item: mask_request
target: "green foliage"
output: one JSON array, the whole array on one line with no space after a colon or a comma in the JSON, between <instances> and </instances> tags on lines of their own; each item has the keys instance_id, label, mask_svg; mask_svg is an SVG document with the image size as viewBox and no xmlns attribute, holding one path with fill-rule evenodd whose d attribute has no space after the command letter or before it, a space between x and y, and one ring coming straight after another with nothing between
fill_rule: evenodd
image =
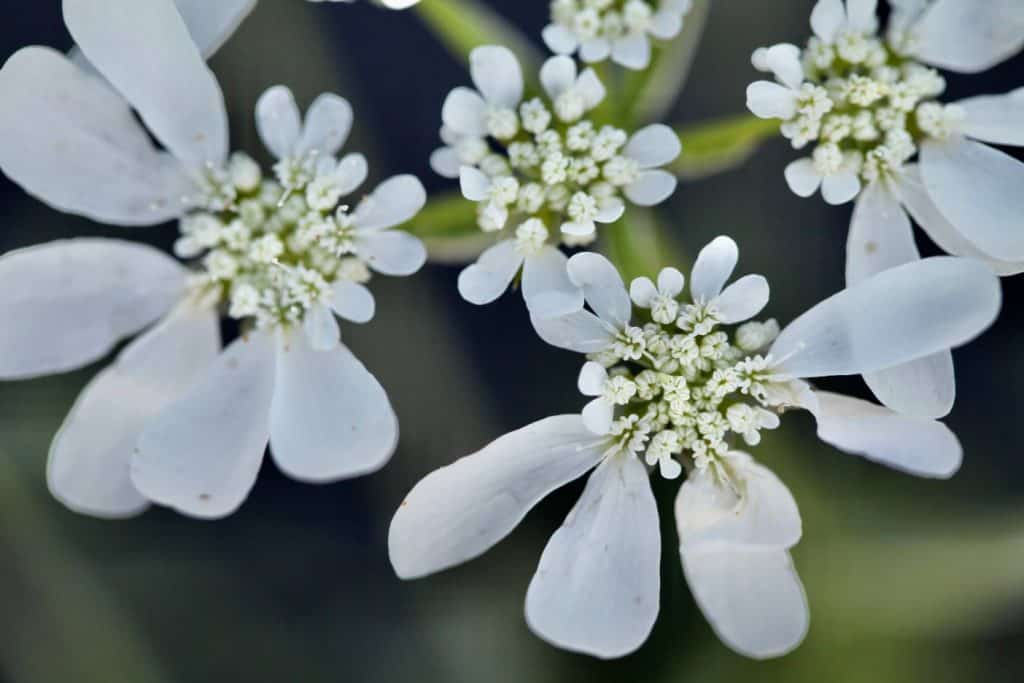
<instances>
[{"instance_id":1,"label":"green foliage","mask_svg":"<svg viewBox=\"0 0 1024 683\"><path fill-rule=\"evenodd\" d=\"M683 145L683 152L670 167L681 179L698 179L733 169L747 160L765 140L778 135L778 121L760 119L751 115L739 115L696 124L675 127Z\"/></svg>"}]
</instances>

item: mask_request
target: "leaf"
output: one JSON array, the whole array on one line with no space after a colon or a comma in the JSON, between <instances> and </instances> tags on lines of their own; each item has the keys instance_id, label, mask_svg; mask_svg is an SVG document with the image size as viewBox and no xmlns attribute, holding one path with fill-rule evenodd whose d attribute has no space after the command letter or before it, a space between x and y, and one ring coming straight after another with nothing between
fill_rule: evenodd
<instances>
[{"instance_id":1,"label":"leaf","mask_svg":"<svg viewBox=\"0 0 1024 683\"><path fill-rule=\"evenodd\" d=\"M453 264L472 262L485 249L495 242L495 234L482 232L477 225L475 203L465 199L457 190L435 195L429 200L427 205L404 229L423 240L428 250L431 262Z\"/></svg>"},{"instance_id":2,"label":"leaf","mask_svg":"<svg viewBox=\"0 0 1024 683\"><path fill-rule=\"evenodd\" d=\"M646 122L664 119L686 84L694 60L697 54L710 9L711 0L694 0L691 9L684 19L684 25L680 34L657 51L652 66L644 72L636 89L629 112L633 121Z\"/></svg>"},{"instance_id":3,"label":"leaf","mask_svg":"<svg viewBox=\"0 0 1024 683\"><path fill-rule=\"evenodd\" d=\"M777 121L760 119L751 115L740 115L693 125L677 126L676 130L682 142L683 152L669 168L682 179L698 179L733 169L747 160L765 140L778 135L779 125Z\"/></svg>"},{"instance_id":4,"label":"leaf","mask_svg":"<svg viewBox=\"0 0 1024 683\"><path fill-rule=\"evenodd\" d=\"M421 18L450 52L460 60L467 60L472 49L481 45L503 45L511 49L519 58L527 74L536 72L541 62L541 56L531 42L514 26L494 11L475 0L426 0L416 5L415 9Z\"/></svg>"}]
</instances>

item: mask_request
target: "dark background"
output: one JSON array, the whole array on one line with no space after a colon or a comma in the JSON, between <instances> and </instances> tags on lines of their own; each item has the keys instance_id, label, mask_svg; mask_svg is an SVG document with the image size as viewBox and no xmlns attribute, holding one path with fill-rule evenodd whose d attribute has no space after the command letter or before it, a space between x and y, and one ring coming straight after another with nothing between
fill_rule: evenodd
<instances>
[{"instance_id":1,"label":"dark background","mask_svg":"<svg viewBox=\"0 0 1024 683\"><path fill-rule=\"evenodd\" d=\"M47 445L79 390L103 363L65 376L0 385L0 675L7 682L334 681L821 681L1019 681L1024 670L1024 485L1018 388L1024 381L1020 279L1004 280L1005 310L995 328L956 355L960 398L948 421L965 443L965 466L952 482L917 481L819 445L808 415L791 415L778 432L768 434L756 456L786 480L801 506L806 534L794 553L812 604L811 636L795 654L766 664L744 660L720 645L692 603L678 568L671 505L676 486L654 478L665 530L662 614L649 642L635 655L610 664L556 650L529 634L521 615L525 589L547 538L560 523L582 486L578 483L544 501L509 539L477 561L430 579L405 584L394 578L386 556L386 525L403 495L422 475L532 420L582 407L574 386L579 358L548 347L533 335L518 295L481 309L461 301L454 286L458 267L432 265L410 280L377 279L378 316L369 327L345 326L346 340L386 386L402 422L403 441L390 466L373 476L320 488L290 482L268 460L250 500L230 519L203 524L157 508L132 521L104 522L73 515L49 497L43 481ZM252 124L252 106L266 86L289 84L304 107L322 90L350 98L358 116L349 148L370 158L372 182L399 172L416 172L433 192L454 187L429 171L444 96L468 75L413 12L387 12L368 5L265 0L212 61L228 100L234 147L262 155ZM797 198L786 189L781 170L794 154L780 137L766 145L743 168L683 185L658 213L683 261L717 234L731 234L741 246L741 270L766 274L774 290L768 313L784 322L841 287L848 208ZM767 3L717 2L687 86L668 122L695 122L744 112L744 86L757 77L748 60L757 45L806 40L811 1ZM0 177L0 251L76 234L128 236L169 247L177 228L111 229L52 211ZM10 4L0 31L0 58L30 43L69 48L57 0ZM979 76L949 76L948 100L1020 87L1024 56ZM548 3L538 0L490 0L489 4L533 37L545 23ZM865 395L858 379L826 386ZM936 251L922 236L922 251Z\"/></svg>"}]
</instances>

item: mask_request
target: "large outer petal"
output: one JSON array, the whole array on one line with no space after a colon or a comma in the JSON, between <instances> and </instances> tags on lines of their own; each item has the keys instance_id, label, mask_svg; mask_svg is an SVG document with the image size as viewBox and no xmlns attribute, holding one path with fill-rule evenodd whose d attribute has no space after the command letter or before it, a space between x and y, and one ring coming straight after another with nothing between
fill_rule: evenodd
<instances>
[{"instance_id":1,"label":"large outer petal","mask_svg":"<svg viewBox=\"0 0 1024 683\"><path fill-rule=\"evenodd\" d=\"M826 299L785 328L772 346L771 355L781 362L780 371L801 378L869 373L912 361L964 344L978 335L994 321L1000 309L1001 293L998 280L984 264L973 260L950 257L936 257L902 265L884 272Z\"/></svg>"},{"instance_id":2,"label":"large outer petal","mask_svg":"<svg viewBox=\"0 0 1024 683\"><path fill-rule=\"evenodd\" d=\"M903 415L869 402L837 394L816 391L817 406L814 412L818 425L818 436L824 441L842 450L863 456L881 464L922 477L949 478L959 469L962 459L962 449L955 435L942 423L928 419Z\"/></svg>"},{"instance_id":3,"label":"large outer petal","mask_svg":"<svg viewBox=\"0 0 1024 683\"><path fill-rule=\"evenodd\" d=\"M61 54L48 48L27 47L12 55L0 73L0 169L32 195L59 210L79 214L101 222L123 225L145 225L161 223L182 214L182 198L194 188L190 175L171 155L156 150L124 101L98 78L81 70Z\"/></svg>"},{"instance_id":4,"label":"large outer petal","mask_svg":"<svg viewBox=\"0 0 1024 683\"><path fill-rule=\"evenodd\" d=\"M805 592L787 550L724 546L703 546L695 549L681 548L681 558L685 575L695 600L716 634L728 647L745 656L762 659L784 655L802 643L809 627L809 610Z\"/></svg>"},{"instance_id":5,"label":"large outer petal","mask_svg":"<svg viewBox=\"0 0 1024 683\"><path fill-rule=\"evenodd\" d=\"M935 66L963 73L975 73L987 70L1018 52L1024 45L1024 5L1018 0L985 0L981 2L971 2L967 0L936 0L926 11L913 29L915 38L914 55Z\"/></svg>"},{"instance_id":6,"label":"large outer petal","mask_svg":"<svg viewBox=\"0 0 1024 683\"><path fill-rule=\"evenodd\" d=\"M1024 208L1024 164L1001 151L961 137L942 142L927 142L922 145L920 168L926 190L943 215L970 241L991 257L1009 261L1024 261L1024 230L1020 229Z\"/></svg>"},{"instance_id":7,"label":"large outer petal","mask_svg":"<svg viewBox=\"0 0 1024 683\"><path fill-rule=\"evenodd\" d=\"M847 244L846 280L848 285L854 285L882 271L920 259L909 217L892 191L880 182L868 186L860 196L855 206ZM955 381L952 356L947 350L937 354L908 363L865 375L864 379L882 403L900 412L928 417L941 417L951 411L955 395Z\"/></svg>"},{"instance_id":8,"label":"large outer petal","mask_svg":"<svg viewBox=\"0 0 1024 683\"><path fill-rule=\"evenodd\" d=\"M552 536L543 553L526 597L526 619L531 629L541 637L559 647L604 658L620 657L635 651L647 638L656 620L659 607L661 538L656 504L645 465L637 457L618 455L603 462L590 477L581 497L559 530Z\"/></svg>"},{"instance_id":9,"label":"large outer petal","mask_svg":"<svg viewBox=\"0 0 1024 683\"><path fill-rule=\"evenodd\" d=\"M969 137L999 145L1024 146L1024 99L1014 92L1005 94L974 97L955 103L965 109L966 118L961 127L962 132Z\"/></svg>"},{"instance_id":10,"label":"large outer petal","mask_svg":"<svg viewBox=\"0 0 1024 683\"><path fill-rule=\"evenodd\" d=\"M591 252L582 252L571 257L568 261L567 271L570 280L582 289L587 303L601 319L616 329L623 329L630 321L632 310L632 303L622 278L615 266L604 256Z\"/></svg>"},{"instance_id":11,"label":"large outer petal","mask_svg":"<svg viewBox=\"0 0 1024 683\"><path fill-rule=\"evenodd\" d=\"M388 541L391 562L401 578L416 578L448 568L479 556L510 533L532 507L550 492L580 476L599 462L608 446L607 440L590 434L579 415L563 415L544 419L502 437L480 450L432 473L419 482L405 498L391 524Z\"/></svg>"},{"instance_id":12,"label":"large outer petal","mask_svg":"<svg viewBox=\"0 0 1024 683\"><path fill-rule=\"evenodd\" d=\"M546 342L556 347L581 353L593 353L607 349L615 340L615 331L605 322L585 309L565 315L546 318L531 316L531 321L538 335Z\"/></svg>"},{"instance_id":13,"label":"large outer petal","mask_svg":"<svg viewBox=\"0 0 1024 683\"><path fill-rule=\"evenodd\" d=\"M998 260L987 255L965 237L941 212L923 186L919 166L911 165L906 167L903 173L896 176L893 188L903 205L917 223L939 247L951 255L968 257L984 261L1000 276L1014 275L1024 271L1024 261L1014 262Z\"/></svg>"},{"instance_id":14,"label":"large outer petal","mask_svg":"<svg viewBox=\"0 0 1024 683\"><path fill-rule=\"evenodd\" d=\"M114 363L96 376L80 395L53 442L49 455L47 478L51 493L72 510L93 516L115 518L130 516L146 508L149 502L136 489L130 480L130 463L138 439L146 423L179 398L202 376L220 349L218 317L213 310L196 308L192 303L185 302L154 328L138 338L123 351Z\"/></svg>"},{"instance_id":15,"label":"large outer petal","mask_svg":"<svg viewBox=\"0 0 1024 683\"><path fill-rule=\"evenodd\" d=\"M147 423L139 440L131 471L132 480L139 491L153 502L171 507L186 515L208 519L224 517L235 511L247 497L257 477L269 437L269 419L274 383L274 344L270 334L260 332L235 341L213 362L204 378L169 407Z\"/></svg>"},{"instance_id":16,"label":"large outer petal","mask_svg":"<svg viewBox=\"0 0 1024 683\"><path fill-rule=\"evenodd\" d=\"M88 59L136 109L149 129L178 159L194 165L225 162L228 150L228 124L222 92L212 72L207 66L182 17L171 0L64 0L64 16L67 27Z\"/></svg>"},{"instance_id":17,"label":"large outer petal","mask_svg":"<svg viewBox=\"0 0 1024 683\"><path fill-rule=\"evenodd\" d=\"M470 55L470 70L474 84L490 105L507 109L514 109L522 99L524 84L520 65L514 54L507 48L500 46L482 46L474 49Z\"/></svg>"},{"instance_id":18,"label":"large outer petal","mask_svg":"<svg viewBox=\"0 0 1024 683\"><path fill-rule=\"evenodd\" d=\"M541 251L526 258L523 267L522 292L531 316L540 317L548 317L566 314L582 309L584 304L584 292L570 280L567 268L567 257L556 247L547 244Z\"/></svg>"},{"instance_id":19,"label":"large outer petal","mask_svg":"<svg viewBox=\"0 0 1024 683\"><path fill-rule=\"evenodd\" d=\"M697 303L705 304L720 295L725 284L731 276L738 261L738 248L735 242L731 238L724 236L719 236L703 248L699 253L691 273L690 286L692 298Z\"/></svg>"},{"instance_id":20,"label":"large outer petal","mask_svg":"<svg viewBox=\"0 0 1024 683\"><path fill-rule=\"evenodd\" d=\"M276 382L270 416L271 453L279 468L295 480L320 483L363 475L381 468L391 458L398 441L398 422L383 387L347 347L341 344L326 352L312 349L303 333L282 337L277 356Z\"/></svg>"},{"instance_id":21,"label":"large outer petal","mask_svg":"<svg viewBox=\"0 0 1024 683\"><path fill-rule=\"evenodd\" d=\"M0 317L5 322L0 328L0 379L20 379L72 370L104 356L124 337L136 333L165 314L182 295L186 271L174 260L152 247L111 239L80 238L53 242L8 253L0 259Z\"/></svg>"}]
</instances>

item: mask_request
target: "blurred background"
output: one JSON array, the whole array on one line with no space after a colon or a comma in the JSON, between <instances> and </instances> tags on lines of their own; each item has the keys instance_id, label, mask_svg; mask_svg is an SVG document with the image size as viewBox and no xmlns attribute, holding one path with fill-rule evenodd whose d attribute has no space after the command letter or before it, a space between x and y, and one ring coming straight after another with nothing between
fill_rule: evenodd
<instances>
[{"instance_id":1,"label":"blurred background","mask_svg":"<svg viewBox=\"0 0 1024 683\"><path fill-rule=\"evenodd\" d=\"M205 524L156 508L131 521L105 522L74 515L48 496L44 477L47 446L77 394L103 363L59 377L0 386L0 680L10 683L373 681L592 681L811 682L1020 681L1024 676L1024 469L1020 439L1024 366L1021 278L1003 281L1007 309L990 333L956 354L960 398L948 422L964 442L966 463L952 482L922 481L878 467L818 443L810 416L795 413L765 439L756 456L785 480L801 506L806 534L794 554L813 608L811 632L801 649L779 660L759 664L733 654L718 642L690 598L679 568L671 506L677 485L654 479L665 531L661 615L648 643L634 655L609 664L556 650L530 634L521 615L526 588L548 536L558 527L583 486L578 482L545 500L509 538L479 560L415 584L397 581L387 561L386 534L391 514L411 486L425 474L536 418L579 410L576 356L548 347L533 335L518 294L481 309L462 302L455 289L458 266L440 264L399 282L377 277L378 315L371 326L345 326L346 340L387 388L402 424L403 439L392 463L377 475L318 488L287 481L268 460L249 501L230 519ZM252 122L252 106L266 86L290 84L304 108L320 91L336 91L352 101L358 118L348 149L364 151L371 161L371 182L401 172L417 173L433 193L454 189L428 169L446 92L469 79L462 60L443 47L424 20L425 10L388 12L369 5L265 0L211 62L228 99L234 148L262 155ZM785 322L841 287L849 210L795 197L785 186L781 171L795 153L776 135L736 169L685 183L657 213L663 259L684 265L711 237L728 233L741 245L741 270L766 274L774 292L767 313ZM689 79L665 122L696 123L744 113L744 87L756 77L748 56L757 45L806 40L812 0L772 3L747 1L715 3ZM169 248L177 228L111 229L52 211L0 177L0 251L73 235L125 235ZM0 32L0 57L32 43L68 49L58 0L34 0L6 13ZM949 76L948 100L1022 86L1024 57L1019 56L980 76ZM537 39L549 13L545 0L479 0L527 35ZM826 388L868 395L859 379L826 384ZM922 235L922 251L938 253Z\"/></svg>"}]
</instances>

